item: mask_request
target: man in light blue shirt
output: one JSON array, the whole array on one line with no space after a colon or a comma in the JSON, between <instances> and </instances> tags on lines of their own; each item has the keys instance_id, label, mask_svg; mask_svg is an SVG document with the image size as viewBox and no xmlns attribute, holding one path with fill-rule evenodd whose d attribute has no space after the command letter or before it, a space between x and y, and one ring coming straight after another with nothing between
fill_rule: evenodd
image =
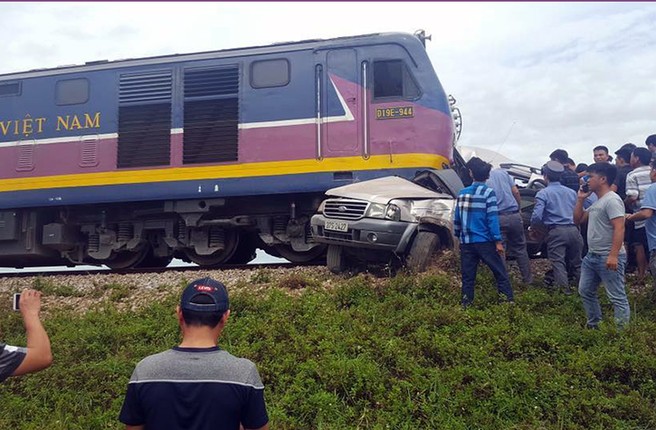
<instances>
[{"instance_id":1,"label":"man in light blue shirt","mask_svg":"<svg viewBox=\"0 0 656 430\"><path fill-rule=\"evenodd\" d=\"M583 241L578 227L574 222L573 216L577 195L572 189L564 186L559 182L564 169L563 165L555 161L550 161L542 168L548 186L536 194L536 201L530 224L541 224L547 226L548 232L546 240L548 256L552 266L554 281L557 288L562 288L566 294L571 294L573 290L568 281L568 267L577 282L580 275Z\"/></svg>"},{"instance_id":2,"label":"man in light blue shirt","mask_svg":"<svg viewBox=\"0 0 656 430\"><path fill-rule=\"evenodd\" d=\"M530 284L533 282L527 250L523 223L520 213L521 197L517 187L506 170L498 168L491 171L489 179L486 181L486 185L494 190L497 198L497 205L499 213L499 221L506 251L506 255L515 258L519 267L523 283Z\"/></svg>"},{"instance_id":3,"label":"man in light blue shirt","mask_svg":"<svg viewBox=\"0 0 656 430\"><path fill-rule=\"evenodd\" d=\"M626 221L640 221L645 220L644 229L645 229L649 253L649 269L654 279L654 288L656 291L656 216L653 216L656 210L656 162L652 160L651 164L650 177L652 183L647 190L638 212L626 216Z\"/></svg>"}]
</instances>

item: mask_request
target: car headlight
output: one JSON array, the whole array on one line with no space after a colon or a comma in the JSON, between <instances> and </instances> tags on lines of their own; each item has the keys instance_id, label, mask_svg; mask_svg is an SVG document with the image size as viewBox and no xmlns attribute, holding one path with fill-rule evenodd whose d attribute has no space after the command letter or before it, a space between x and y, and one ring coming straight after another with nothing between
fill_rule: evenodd
<instances>
[{"instance_id":1,"label":"car headlight","mask_svg":"<svg viewBox=\"0 0 656 430\"><path fill-rule=\"evenodd\" d=\"M413 218L417 221L424 217L446 218L450 218L453 207L453 201L449 200L434 200L430 201L421 201L413 203L410 213Z\"/></svg>"},{"instance_id":2,"label":"car headlight","mask_svg":"<svg viewBox=\"0 0 656 430\"><path fill-rule=\"evenodd\" d=\"M322 214L324 213L325 205L326 200L323 200L320 204L318 208L317 212Z\"/></svg>"},{"instance_id":3,"label":"car headlight","mask_svg":"<svg viewBox=\"0 0 656 430\"><path fill-rule=\"evenodd\" d=\"M386 209L385 212L385 218L388 219L395 221L399 221L401 217L401 209L397 206L393 204L389 204Z\"/></svg>"},{"instance_id":4,"label":"car headlight","mask_svg":"<svg viewBox=\"0 0 656 430\"><path fill-rule=\"evenodd\" d=\"M384 218L385 216L386 210L386 206L382 204L374 203L370 203L369 207L365 215L366 217L377 218Z\"/></svg>"}]
</instances>

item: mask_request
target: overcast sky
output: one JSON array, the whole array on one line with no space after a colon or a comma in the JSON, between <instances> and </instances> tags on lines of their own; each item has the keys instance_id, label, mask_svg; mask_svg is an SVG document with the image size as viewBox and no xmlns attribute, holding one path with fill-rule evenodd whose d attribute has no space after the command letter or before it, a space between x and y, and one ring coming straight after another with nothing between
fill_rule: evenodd
<instances>
[{"instance_id":1,"label":"overcast sky","mask_svg":"<svg viewBox=\"0 0 656 430\"><path fill-rule=\"evenodd\" d=\"M608 145L612 152L628 141L643 145L647 135L656 133L656 3L388 3L0 3L0 73L86 62L240 47L290 41L392 31L413 32L422 27L434 38L428 45L429 56L445 89L456 97L465 122L460 144L488 148L521 162L540 166L554 148L565 147L576 162L591 162L594 145Z\"/></svg>"}]
</instances>

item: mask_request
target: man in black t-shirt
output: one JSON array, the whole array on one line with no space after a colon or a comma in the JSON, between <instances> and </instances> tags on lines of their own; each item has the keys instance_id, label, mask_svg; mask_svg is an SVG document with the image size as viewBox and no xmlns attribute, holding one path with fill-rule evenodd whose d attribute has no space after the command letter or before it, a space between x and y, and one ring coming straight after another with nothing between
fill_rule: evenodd
<instances>
[{"instance_id":1,"label":"man in black t-shirt","mask_svg":"<svg viewBox=\"0 0 656 430\"><path fill-rule=\"evenodd\" d=\"M626 177L633 169L630 164L631 154L636 147L637 146L631 143L627 143L615 152L616 156L615 163L618 169L617 176L611 188L611 190L615 192L624 200L626 199Z\"/></svg>"},{"instance_id":2,"label":"man in black t-shirt","mask_svg":"<svg viewBox=\"0 0 656 430\"><path fill-rule=\"evenodd\" d=\"M611 188L611 190L617 193L623 201L626 199L626 180L627 176L633 169L630 163L632 152L637 146L631 143L627 143L615 152L616 156L615 160L617 168L617 176ZM629 246L630 239L630 235L634 227L632 222L628 222L625 229L624 241L627 252L627 267L626 272L630 273L635 269L637 262L634 248ZM632 213L632 209L625 204L625 209L626 213Z\"/></svg>"},{"instance_id":3,"label":"man in black t-shirt","mask_svg":"<svg viewBox=\"0 0 656 430\"><path fill-rule=\"evenodd\" d=\"M264 398L264 387L255 365L247 359L235 357L217 346L217 341L230 315L228 297L225 285L210 278L195 280L186 287L176 311L183 338L180 345L164 352L147 357L138 363L131 377L119 419L130 430L144 429L185 430L228 430L251 429L268 430L268 418Z\"/></svg>"}]
</instances>

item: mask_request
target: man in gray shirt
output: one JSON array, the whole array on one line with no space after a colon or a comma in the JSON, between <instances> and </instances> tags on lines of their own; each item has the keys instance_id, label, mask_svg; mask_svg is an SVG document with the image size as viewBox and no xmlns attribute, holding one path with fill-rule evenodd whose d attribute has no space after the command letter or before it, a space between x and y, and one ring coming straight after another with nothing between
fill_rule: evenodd
<instances>
[{"instance_id":1,"label":"man in gray shirt","mask_svg":"<svg viewBox=\"0 0 656 430\"><path fill-rule=\"evenodd\" d=\"M502 234L507 255L516 259L519 268L522 276L522 280L524 284L531 284L533 281L527 249L524 228L520 213L521 203L521 197L518 188L506 170L498 168L491 170L489 179L486 181L486 185L494 190L497 198L497 204L499 212L499 221Z\"/></svg>"},{"instance_id":2,"label":"man in gray shirt","mask_svg":"<svg viewBox=\"0 0 656 430\"><path fill-rule=\"evenodd\" d=\"M582 262L579 290L587 317L587 328L597 329L602 317L597 293L599 285L603 282L608 298L613 305L616 324L621 327L627 324L630 318L630 309L625 287L626 253L623 246L624 232L624 205L620 197L610 189L617 173L616 166L602 162L592 164L588 169L589 176L589 192L579 190L574 211L574 220L578 225L588 220L588 252ZM585 211L583 207L585 199L593 192L597 194L598 200Z\"/></svg>"}]
</instances>

